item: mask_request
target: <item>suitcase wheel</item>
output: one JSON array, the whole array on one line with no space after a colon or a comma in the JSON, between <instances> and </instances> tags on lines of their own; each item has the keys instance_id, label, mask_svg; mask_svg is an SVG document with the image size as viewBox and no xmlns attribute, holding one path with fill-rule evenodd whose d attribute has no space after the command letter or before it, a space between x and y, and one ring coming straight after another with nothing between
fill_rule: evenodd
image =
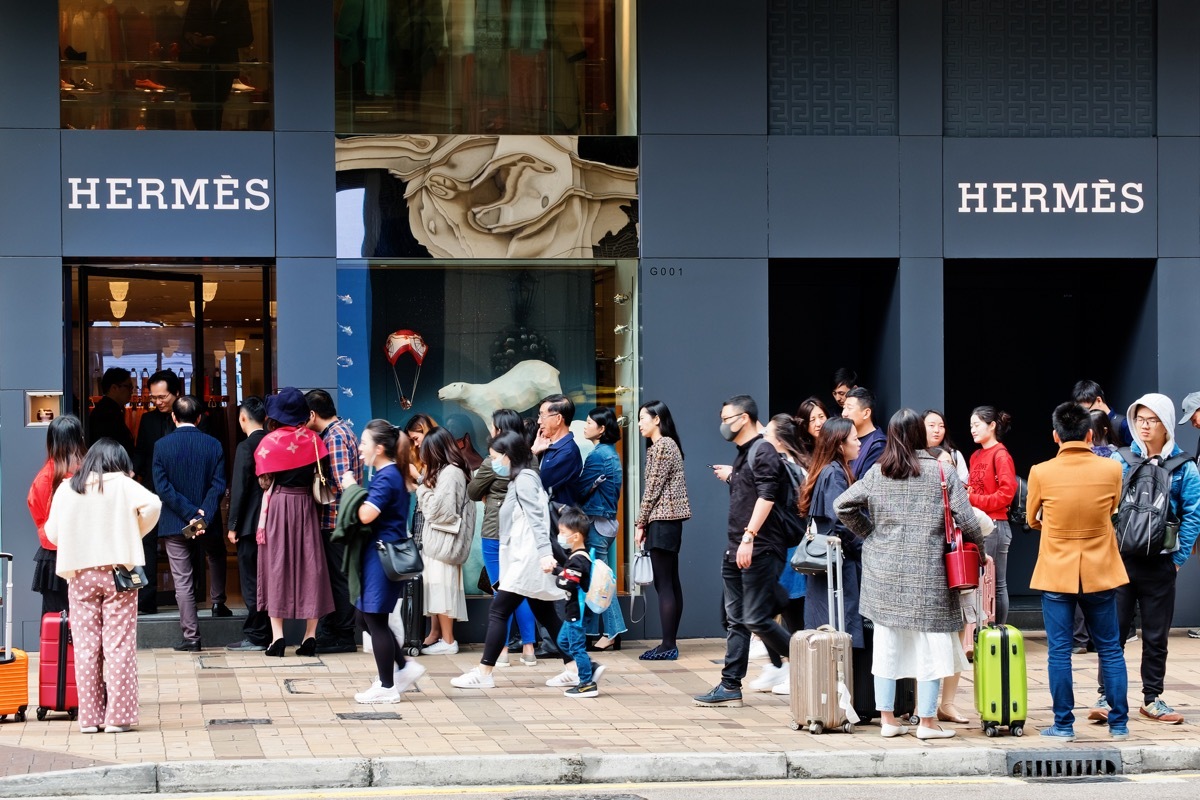
<instances>
[{"instance_id":1,"label":"suitcase wheel","mask_svg":"<svg viewBox=\"0 0 1200 800\"><path fill-rule=\"evenodd\" d=\"M39 706L36 710L36 717L38 721L43 721L46 719L49 709L46 707Z\"/></svg>"},{"instance_id":2,"label":"suitcase wheel","mask_svg":"<svg viewBox=\"0 0 1200 800\"><path fill-rule=\"evenodd\" d=\"M854 726L851 722L846 722L842 727L842 731L847 734L851 734L854 733Z\"/></svg>"},{"instance_id":3,"label":"suitcase wheel","mask_svg":"<svg viewBox=\"0 0 1200 800\"><path fill-rule=\"evenodd\" d=\"M1020 737L1024 735L1024 722L1018 722L1010 726L1010 732L1013 736Z\"/></svg>"},{"instance_id":4,"label":"suitcase wheel","mask_svg":"<svg viewBox=\"0 0 1200 800\"><path fill-rule=\"evenodd\" d=\"M990 738L998 736L999 732L998 728L994 725L985 725L983 730L986 736Z\"/></svg>"},{"instance_id":5,"label":"suitcase wheel","mask_svg":"<svg viewBox=\"0 0 1200 800\"><path fill-rule=\"evenodd\" d=\"M810 725L809 729L812 734L819 735L824 732L824 725L820 722L814 722Z\"/></svg>"},{"instance_id":6,"label":"suitcase wheel","mask_svg":"<svg viewBox=\"0 0 1200 800\"><path fill-rule=\"evenodd\" d=\"M78 714L78 708L72 708L68 710L68 717L71 722L77 720Z\"/></svg>"},{"instance_id":7,"label":"suitcase wheel","mask_svg":"<svg viewBox=\"0 0 1200 800\"><path fill-rule=\"evenodd\" d=\"M15 721L20 722L26 722L26 712L23 706L22 710L19 710L14 716Z\"/></svg>"},{"instance_id":8,"label":"suitcase wheel","mask_svg":"<svg viewBox=\"0 0 1200 800\"><path fill-rule=\"evenodd\" d=\"M421 651L419 647L413 646L406 649L406 655L412 657L416 657L421 655Z\"/></svg>"},{"instance_id":9,"label":"suitcase wheel","mask_svg":"<svg viewBox=\"0 0 1200 800\"><path fill-rule=\"evenodd\" d=\"M789 727L794 731L798 731L803 727L799 722L795 720L791 720L789 723Z\"/></svg>"}]
</instances>

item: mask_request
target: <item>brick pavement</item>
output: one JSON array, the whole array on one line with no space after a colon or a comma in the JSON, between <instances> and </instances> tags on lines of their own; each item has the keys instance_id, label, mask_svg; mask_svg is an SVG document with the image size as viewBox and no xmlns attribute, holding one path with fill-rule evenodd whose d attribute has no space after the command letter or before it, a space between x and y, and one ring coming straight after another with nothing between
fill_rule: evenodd
<instances>
[{"instance_id":1,"label":"brick pavement","mask_svg":"<svg viewBox=\"0 0 1200 800\"><path fill-rule=\"evenodd\" d=\"M26 723L0 723L0 776L103 764L244 758L367 757L418 755L543 754L559 752L665 752L826 751L934 747L1042 747L1035 729L1049 719L1044 637L1036 632L1028 638L1032 737L986 739L976 724L959 726L959 738L927 745L910 736L886 741L877 735L877 722L851 735L837 733L815 736L789 729L786 697L749 693L743 709L709 709L692 706L691 698L717 682L724 643L713 639L685 641L677 662L639 662L640 643L630 641L622 652L600 654L608 667L599 699L571 701L542 683L558 671L558 661L497 669L497 688L486 692L453 689L448 680L478 662L480 646L469 647L455 656L421 657L429 672L419 692L392 706L359 706L351 697L373 680L373 658L363 652L308 658L269 659L259 653L140 651L141 725L137 731L119 735L84 735L62 714L38 723L31 709ZM1183 726L1166 726L1132 717L1130 744L1200 745L1200 643L1178 631L1173 634L1166 699L1189 718ZM1077 698L1082 705L1093 700L1096 656L1075 658ZM1110 743L1105 728L1081 722L1075 727L1080 742ZM1131 699L1138 701L1138 643L1130 643ZM960 687L959 708L970 709L972 685L968 674ZM30 656L30 688L36 688L37 654Z\"/></svg>"}]
</instances>

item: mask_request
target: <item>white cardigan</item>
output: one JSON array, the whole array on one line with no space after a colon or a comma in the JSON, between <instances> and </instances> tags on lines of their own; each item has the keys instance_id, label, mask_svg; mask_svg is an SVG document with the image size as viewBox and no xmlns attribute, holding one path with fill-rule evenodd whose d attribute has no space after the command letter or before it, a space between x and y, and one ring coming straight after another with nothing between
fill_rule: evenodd
<instances>
[{"instance_id":1,"label":"white cardigan","mask_svg":"<svg viewBox=\"0 0 1200 800\"><path fill-rule=\"evenodd\" d=\"M141 539L155 527L161 510L161 499L123 473L106 473L103 477L103 492L98 492L98 481L94 476L89 479L86 493L81 495L72 489L69 481L63 481L55 492L45 530L48 539L58 546L56 573L65 579L71 579L79 569L120 564L127 567L144 566L144 554Z\"/></svg>"}]
</instances>

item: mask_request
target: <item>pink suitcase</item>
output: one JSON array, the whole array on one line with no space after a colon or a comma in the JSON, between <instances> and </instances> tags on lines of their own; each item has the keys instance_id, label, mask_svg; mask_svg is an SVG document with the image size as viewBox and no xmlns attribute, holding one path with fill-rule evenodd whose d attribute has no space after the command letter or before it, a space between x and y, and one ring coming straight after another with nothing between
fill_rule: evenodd
<instances>
[{"instance_id":1,"label":"pink suitcase","mask_svg":"<svg viewBox=\"0 0 1200 800\"><path fill-rule=\"evenodd\" d=\"M982 601L983 625L990 624L996 620L996 570L994 560L990 557L985 557L985 564L983 568L980 585L977 591ZM975 623L968 622L965 627L963 638L968 655L973 655L973 648L976 631L979 626ZM978 609L979 605L974 605Z\"/></svg>"},{"instance_id":2,"label":"pink suitcase","mask_svg":"<svg viewBox=\"0 0 1200 800\"><path fill-rule=\"evenodd\" d=\"M791 639L789 652L791 728L796 731L806 727L813 735L836 728L852 734L857 717L853 710L849 687L853 686L852 657L852 642L850 634L846 632L844 604L841 586L842 566L841 541L836 537L829 537L828 560L830 618L834 625L796 632Z\"/></svg>"}]
</instances>

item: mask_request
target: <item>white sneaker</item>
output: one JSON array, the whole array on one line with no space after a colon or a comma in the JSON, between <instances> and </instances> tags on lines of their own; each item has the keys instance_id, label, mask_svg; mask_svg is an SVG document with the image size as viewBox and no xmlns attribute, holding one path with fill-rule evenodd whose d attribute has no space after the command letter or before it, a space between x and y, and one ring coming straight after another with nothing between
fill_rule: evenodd
<instances>
[{"instance_id":1,"label":"white sneaker","mask_svg":"<svg viewBox=\"0 0 1200 800\"><path fill-rule=\"evenodd\" d=\"M354 698L357 703L364 704L385 704L398 703L400 700L400 693L395 687L389 688L385 688L377 683L364 692L356 694Z\"/></svg>"},{"instance_id":2,"label":"white sneaker","mask_svg":"<svg viewBox=\"0 0 1200 800\"><path fill-rule=\"evenodd\" d=\"M598 683L601 677L606 670L606 665L600 664L593 662L593 666L592 683ZM579 681L576 675L576 683Z\"/></svg>"},{"instance_id":3,"label":"white sneaker","mask_svg":"<svg viewBox=\"0 0 1200 800\"><path fill-rule=\"evenodd\" d=\"M510 661L507 649L501 651L501 653L496 660L494 667L506 667L510 666Z\"/></svg>"},{"instance_id":4,"label":"white sneaker","mask_svg":"<svg viewBox=\"0 0 1200 800\"><path fill-rule=\"evenodd\" d=\"M415 687L420 679L426 674L426 668L414 659L407 659L403 669L395 671L393 675L394 683L394 687L399 693L403 693Z\"/></svg>"},{"instance_id":5,"label":"white sneaker","mask_svg":"<svg viewBox=\"0 0 1200 800\"><path fill-rule=\"evenodd\" d=\"M768 652L766 646L761 639L754 637L750 643L748 656L749 660L758 660L768 658Z\"/></svg>"},{"instance_id":6,"label":"white sneaker","mask_svg":"<svg viewBox=\"0 0 1200 800\"><path fill-rule=\"evenodd\" d=\"M575 686L578 684L578 677L576 673L569 670L565 670L561 673L553 677L546 681L545 685L549 687L564 688Z\"/></svg>"},{"instance_id":7,"label":"white sneaker","mask_svg":"<svg viewBox=\"0 0 1200 800\"><path fill-rule=\"evenodd\" d=\"M761 692L769 692L776 686L788 679L788 669L786 665L776 667L770 664L763 666L759 677L749 683L749 687L752 691Z\"/></svg>"},{"instance_id":8,"label":"white sneaker","mask_svg":"<svg viewBox=\"0 0 1200 800\"><path fill-rule=\"evenodd\" d=\"M790 695L790 675L785 675L783 681L776 685L771 689L771 693L778 695L786 696Z\"/></svg>"},{"instance_id":9,"label":"white sneaker","mask_svg":"<svg viewBox=\"0 0 1200 800\"><path fill-rule=\"evenodd\" d=\"M444 640L440 639L434 643L421 648L422 655L458 654L459 648L457 641L448 645Z\"/></svg>"},{"instance_id":10,"label":"white sneaker","mask_svg":"<svg viewBox=\"0 0 1200 800\"><path fill-rule=\"evenodd\" d=\"M470 671L450 680L451 685L457 688L470 689L490 689L495 688L494 680L491 674L484 675L478 668L472 668Z\"/></svg>"}]
</instances>

